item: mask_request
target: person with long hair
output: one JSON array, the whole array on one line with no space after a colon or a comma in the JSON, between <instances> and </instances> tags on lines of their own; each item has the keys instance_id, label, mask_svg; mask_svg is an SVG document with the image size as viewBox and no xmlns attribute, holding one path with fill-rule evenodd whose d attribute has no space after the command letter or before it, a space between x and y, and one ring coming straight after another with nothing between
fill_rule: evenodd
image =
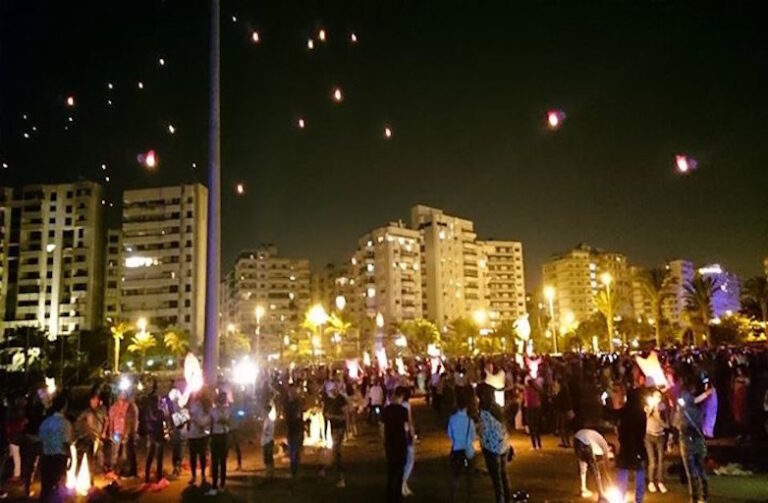
<instances>
[{"instance_id":1,"label":"person with long hair","mask_svg":"<svg viewBox=\"0 0 768 503\"><path fill-rule=\"evenodd\" d=\"M188 434L188 443L190 458L191 478L189 484L196 485L198 461L201 469L202 484L201 487L206 485L206 461L210 428L211 428L211 401L205 389L203 389L190 397L189 414L190 416Z\"/></svg>"},{"instance_id":2,"label":"person with long hair","mask_svg":"<svg viewBox=\"0 0 768 503\"><path fill-rule=\"evenodd\" d=\"M510 449L507 437L507 432L504 423L504 415L502 409L494 400L494 389L487 384L483 383L478 386L477 391L479 402L480 436L483 455L494 489L495 503L509 503L511 496L510 488L506 468L507 457Z\"/></svg>"},{"instance_id":3,"label":"person with long hair","mask_svg":"<svg viewBox=\"0 0 768 503\"><path fill-rule=\"evenodd\" d=\"M228 449L228 437L230 430L231 413L227 393L223 391L217 395L216 407L212 409L210 414L212 423L210 440L211 454L211 470L212 486L207 494L212 495L216 495L218 490L224 490L226 479L226 469Z\"/></svg>"}]
</instances>

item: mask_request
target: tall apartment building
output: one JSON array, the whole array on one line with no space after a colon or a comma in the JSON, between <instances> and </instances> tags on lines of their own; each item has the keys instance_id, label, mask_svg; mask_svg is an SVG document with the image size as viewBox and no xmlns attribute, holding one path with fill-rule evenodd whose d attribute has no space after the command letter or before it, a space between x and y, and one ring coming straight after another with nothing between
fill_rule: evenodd
<instances>
[{"instance_id":1,"label":"tall apartment building","mask_svg":"<svg viewBox=\"0 0 768 503\"><path fill-rule=\"evenodd\" d=\"M515 241L486 240L478 242L482 250L481 269L484 269L487 284L486 293L488 305L488 316L492 327L503 321L513 321L526 313L526 307L522 243Z\"/></svg>"},{"instance_id":2,"label":"tall apartment building","mask_svg":"<svg viewBox=\"0 0 768 503\"><path fill-rule=\"evenodd\" d=\"M604 251L582 244L573 249L555 256L542 266L543 284L554 287L556 291L554 301L555 319L562 332L570 329L574 324L584 321L596 311L595 297L600 290L605 288L600 279L602 274L607 273L611 275L611 293L615 300L615 316L632 316L633 298L631 276L626 257L622 254Z\"/></svg>"},{"instance_id":3,"label":"tall apartment building","mask_svg":"<svg viewBox=\"0 0 768 503\"><path fill-rule=\"evenodd\" d=\"M344 298L345 305L344 310L348 310L352 303L356 293L356 284L353 274L354 266L348 263L341 266L329 263L320 270L311 275L311 284L310 288L312 304L321 304L328 312L336 308L336 299L340 296Z\"/></svg>"},{"instance_id":4,"label":"tall apartment building","mask_svg":"<svg viewBox=\"0 0 768 503\"><path fill-rule=\"evenodd\" d=\"M108 229L107 233L105 257L104 285L104 304L103 315L106 326L121 318L120 303L120 293L122 264L122 242L120 229Z\"/></svg>"},{"instance_id":5,"label":"tall apartment building","mask_svg":"<svg viewBox=\"0 0 768 503\"><path fill-rule=\"evenodd\" d=\"M685 286L692 280L695 274L695 269L693 263L686 260L677 259L668 262L666 266L668 273L668 291L662 303L662 314L667 322L674 326L681 327L687 325L685 314L686 306Z\"/></svg>"},{"instance_id":6,"label":"tall apartment building","mask_svg":"<svg viewBox=\"0 0 768 503\"><path fill-rule=\"evenodd\" d=\"M262 352L278 351L284 337L300 325L310 304L310 269L308 260L288 258L280 256L276 247L272 245L265 245L255 250L242 252L238 257L233 269L227 276L226 290L228 311L226 315L228 323L233 323L241 333L255 335L258 327L261 335ZM264 313L257 325L256 313L257 306L264 308Z\"/></svg>"},{"instance_id":7,"label":"tall apartment building","mask_svg":"<svg viewBox=\"0 0 768 503\"><path fill-rule=\"evenodd\" d=\"M709 264L698 269L698 273L704 277L710 277L715 281L716 289L713 295L712 302L712 314L714 318L720 318L734 313L738 313L741 307L740 294L740 280L736 275L727 271L719 264Z\"/></svg>"},{"instance_id":8,"label":"tall apartment building","mask_svg":"<svg viewBox=\"0 0 768 503\"><path fill-rule=\"evenodd\" d=\"M386 324L422 318L422 285L420 241L420 231L408 229L403 222L393 222L386 226L372 230L358 240L358 247L352 259L353 273L357 293L350 306L352 312L357 316L359 322L361 317L375 318L380 313L383 317Z\"/></svg>"},{"instance_id":9,"label":"tall apartment building","mask_svg":"<svg viewBox=\"0 0 768 503\"><path fill-rule=\"evenodd\" d=\"M482 256L471 221L457 217L446 215L442 210L418 204L411 209L412 228L420 232L421 245L422 291L422 310L425 316L436 323L440 327L445 327L454 319L467 316L477 310L488 310L486 294L485 269L480 267Z\"/></svg>"},{"instance_id":10,"label":"tall apartment building","mask_svg":"<svg viewBox=\"0 0 768 503\"><path fill-rule=\"evenodd\" d=\"M78 182L66 184L46 185L33 185L12 189L1 189L0 213L2 217L2 228L0 232L2 268L1 302L3 311L3 329L22 327L34 327L54 337L97 328L102 323L103 281L103 215L101 186L92 182Z\"/></svg>"},{"instance_id":11,"label":"tall apartment building","mask_svg":"<svg viewBox=\"0 0 768 503\"><path fill-rule=\"evenodd\" d=\"M634 317L639 321L644 320L653 320L655 316L651 300L647 294L645 287L643 276L645 272L643 268L635 266L631 266L629 272L631 284L632 300L632 309Z\"/></svg>"},{"instance_id":12,"label":"tall apartment building","mask_svg":"<svg viewBox=\"0 0 768 503\"><path fill-rule=\"evenodd\" d=\"M205 269L207 209L207 189L199 183L175 186L125 191L123 195L122 227L121 232L122 246L120 262L120 300L119 311L121 318L133 322L146 317L149 332L159 332L172 325L190 332L190 341L193 347L202 342L204 329Z\"/></svg>"}]
</instances>

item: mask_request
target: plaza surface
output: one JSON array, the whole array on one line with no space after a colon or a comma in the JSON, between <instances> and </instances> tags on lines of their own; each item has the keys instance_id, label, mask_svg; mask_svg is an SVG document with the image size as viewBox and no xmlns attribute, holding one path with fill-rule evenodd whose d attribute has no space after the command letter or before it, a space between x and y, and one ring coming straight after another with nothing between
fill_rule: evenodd
<instances>
[{"instance_id":1,"label":"plaza surface","mask_svg":"<svg viewBox=\"0 0 768 503\"><path fill-rule=\"evenodd\" d=\"M287 476L287 459L277 455L277 476L272 482L265 482L258 435L255 431L244 453L244 472L229 472L226 492L213 497L205 496L199 488L188 486L189 475L187 471L162 492L138 491L139 482L124 483L120 492L107 498L111 500L163 503L171 501L198 502L255 502L304 503L309 502L328 503L351 502L367 503L383 501L386 469L377 428L364 426L359 437L344 444L343 454L346 476L346 488L335 488L336 478L330 470L325 479L319 475L322 464L330 461L329 451L305 448L299 478L294 481ZM577 467L572 450L557 447L558 439L553 436L545 436L543 450L531 452L527 437L516 433L511 439L518 455L508 468L512 490L523 490L529 493L531 502L570 502L591 501L579 498ZM449 486L447 454L449 446L441 420L418 400L414 405L415 419L421 438L416 448L416 463L410 483L414 495L404 501L415 502L448 502ZM768 477L761 475L742 477L722 477L711 475L711 502L768 501ZM681 485L677 476L670 475L667 480L670 494L647 494L645 501L652 503L663 502L676 503L689 501L686 486ZM476 458L473 502L492 502L493 496L490 479L482 473L483 463L480 456ZM229 468L234 468L234 453L230 452ZM461 488L458 501L465 501Z\"/></svg>"}]
</instances>

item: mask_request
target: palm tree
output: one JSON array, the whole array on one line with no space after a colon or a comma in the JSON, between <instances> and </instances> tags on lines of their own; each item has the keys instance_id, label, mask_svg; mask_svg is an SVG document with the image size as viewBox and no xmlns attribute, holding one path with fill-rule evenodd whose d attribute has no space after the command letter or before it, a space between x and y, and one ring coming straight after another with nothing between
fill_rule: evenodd
<instances>
[{"instance_id":1,"label":"palm tree","mask_svg":"<svg viewBox=\"0 0 768 503\"><path fill-rule=\"evenodd\" d=\"M465 356L471 353L476 343L479 332L478 327L470 320L466 318L457 318L451 322L445 335L442 339L441 344L444 352L448 355L456 357L461 356Z\"/></svg>"},{"instance_id":2,"label":"palm tree","mask_svg":"<svg viewBox=\"0 0 768 503\"><path fill-rule=\"evenodd\" d=\"M133 329L132 325L126 321L122 320L116 320L110 327L110 332L114 341L114 372L119 373L119 367L120 349L121 341L126 333Z\"/></svg>"},{"instance_id":3,"label":"palm tree","mask_svg":"<svg viewBox=\"0 0 768 503\"><path fill-rule=\"evenodd\" d=\"M705 336L708 341L710 337L710 322L712 318L712 302L715 292L719 286L718 282L714 277L708 276L703 276L698 273L684 286L684 292L686 303L686 309L689 313L693 322L698 325L700 330ZM694 343L696 342L694 334Z\"/></svg>"},{"instance_id":4,"label":"palm tree","mask_svg":"<svg viewBox=\"0 0 768 503\"><path fill-rule=\"evenodd\" d=\"M618 310L618 296L613 293L609 293L607 288L596 293L594 299L595 305L597 309L605 317L609 341L608 347L612 349L613 345L614 328L613 324L614 320L614 315ZM627 343L625 334L623 334L623 343L626 347L626 343Z\"/></svg>"},{"instance_id":5,"label":"palm tree","mask_svg":"<svg viewBox=\"0 0 768 503\"><path fill-rule=\"evenodd\" d=\"M664 300L669 296L669 291L667 287L669 282L669 274L667 268L655 268L641 272L638 278L645 296L650 300L652 313L655 321L654 327L655 329L656 347L661 348L662 344L661 337L661 326L663 315L662 308Z\"/></svg>"},{"instance_id":6,"label":"palm tree","mask_svg":"<svg viewBox=\"0 0 768 503\"><path fill-rule=\"evenodd\" d=\"M768 278L765 276L758 276L745 281L743 296L744 296L745 304L750 304L759 308L760 313L762 317L762 321L768 324Z\"/></svg>"},{"instance_id":7,"label":"palm tree","mask_svg":"<svg viewBox=\"0 0 768 503\"><path fill-rule=\"evenodd\" d=\"M415 356L421 356L425 355L430 344L438 344L440 341L440 333L436 325L428 320L421 319L409 320L405 321L398 325L398 329L406 338L410 352Z\"/></svg>"},{"instance_id":8,"label":"palm tree","mask_svg":"<svg viewBox=\"0 0 768 503\"><path fill-rule=\"evenodd\" d=\"M189 333L178 327L174 326L166 329L163 336L163 344L169 352L177 358L177 364L179 363L181 358L189 352Z\"/></svg>"},{"instance_id":9,"label":"palm tree","mask_svg":"<svg viewBox=\"0 0 768 503\"><path fill-rule=\"evenodd\" d=\"M132 353L141 353L140 369L143 373L146 357L146 352L156 346L157 342L154 336L147 331L143 330L136 333L131 339L131 343L127 348L128 351Z\"/></svg>"},{"instance_id":10,"label":"palm tree","mask_svg":"<svg viewBox=\"0 0 768 503\"><path fill-rule=\"evenodd\" d=\"M344 341L352 328L352 323L344 320L340 314L333 313L328 316L327 325L324 331L326 335L337 335ZM336 344L337 356L341 348L341 344Z\"/></svg>"}]
</instances>

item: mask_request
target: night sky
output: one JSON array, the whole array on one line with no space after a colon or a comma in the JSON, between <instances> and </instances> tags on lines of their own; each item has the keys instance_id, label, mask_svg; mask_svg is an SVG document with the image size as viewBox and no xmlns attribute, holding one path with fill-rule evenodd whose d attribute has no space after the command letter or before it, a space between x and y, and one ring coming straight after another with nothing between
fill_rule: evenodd
<instances>
[{"instance_id":1,"label":"night sky","mask_svg":"<svg viewBox=\"0 0 768 503\"><path fill-rule=\"evenodd\" d=\"M475 221L480 236L523 241L528 286L536 285L544 259L582 242L627 253L634 264L651 265L679 256L701 262L718 261L741 275L757 275L768 247L768 35L760 2L572 1L242 1L222 1L223 245L227 267L241 249L272 241L287 255L310 257L315 268L328 261L346 260L365 231L399 218L408 221L410 206L423 202ZM201 0L94 1L6 0L0 4L0 162L0 184L14 184L94 179L106 184L111 222L118 221L121 189L205 180L207 110L208 2ZM697 169L683 176L674 169L678 153L697 159ZM161 163L151 172L137 162L138 153L155 149ZM546 111L560 108L568 116L558 130L547 129ZM343 89L343 103L332 101L334 85ZM320 27L326 29L327 42L317 40ZM245 195L237 196L236 184L244 183ZM384 127L391 126L393 138L385 138ZM254 28L260 34L258 45L251 38ZM307 39L314 38L314 51L307 50Z\"/></svg>"}]
</instances>

